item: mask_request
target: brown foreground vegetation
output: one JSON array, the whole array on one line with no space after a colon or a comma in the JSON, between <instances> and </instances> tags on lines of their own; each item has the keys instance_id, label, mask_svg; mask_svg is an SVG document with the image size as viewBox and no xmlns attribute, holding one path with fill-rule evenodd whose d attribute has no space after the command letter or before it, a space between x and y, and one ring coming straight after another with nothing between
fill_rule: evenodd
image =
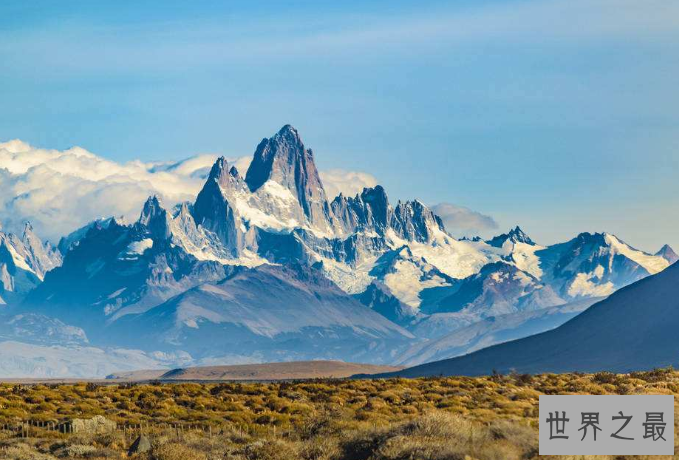
<instances>
[{"instance_id":1,"label":"brown foreground vegetation","mask_svg":"<svg viewBox=\"0 0 679 460\"><path fill-rule=\"evenodd\" d=\"M679 394L679 373L667 369L627 375L601 374L527 375L415 379L363 380L325 380L277 383L165 384L128 384L101 386L92 383L71 385L0 385L0 425L28 421L35 425L101 416L117 423L122 428L100 433L79 432L67 434L34 428L25 438L15 432L0 430L0 458L13 460L28 459L50 460L59 458L80 459L125 458L137 432L131 433L128 426L140 426L152 445L151 450L131 457L152 460L234 459L245 460L445 460L493 460L538 458L537 418L539 394Z\"/></svg>"}]
</instances>

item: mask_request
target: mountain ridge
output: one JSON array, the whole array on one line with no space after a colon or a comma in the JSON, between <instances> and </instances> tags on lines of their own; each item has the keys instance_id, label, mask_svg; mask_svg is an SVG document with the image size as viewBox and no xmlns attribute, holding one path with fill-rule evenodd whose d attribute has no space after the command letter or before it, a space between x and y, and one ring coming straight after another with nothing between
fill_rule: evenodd
<instances>
[{"instance_id":1,"label":"mountain ridge","mask_svg":"<svg viewBox=\"0 0 679 460\"><path fill-rule=\"evenodd\" d=\"M548 372L592 372L609 371L619 373L665 367L679 363L679 343L675 340L679 317L679 263L675 263L667 270L641 280L619 290L603 301L599 302L556 329L491 347L460 357L416 366L393 374L384 374L377 377L419 377L429 375L487 375L493 372L543 373Z\"/></svg>"},{"instance_id":2,"label":"mountain ridge","mask_svg":"<svg viewBox=\"0 0 679 460\"><path fill-rule=\"evenodd\" d=\"M115 218L99 220L73 232L59 242L63 252L43 278L16 271L31 281L21 293L4 294L20 313L35 313L56 319L66 327L82 328L94 345L114 349L130 347L196 362L331 358L385 363L426 340L435 340L490 318L508 314L534 322L531 330L558 325L556 319L569 317L558 309L595 296L606 296L624 286L661 271L670 264L664 257L640 252L609 233L581 233L569 241L549 246L538 245L518 226L490 240L457 240L448 233L442 219L419 200L399 201L392 205L383 186L367 187L351 198L341 194L329 202L311 152L293 127L288 125L259 143L245 177L222 156L214 162L196 198L167 209L157 195L147 198L136 221L129 224ZM43 264L50 251L28 232L22 262L38 253ZM547 313L545 309L559 313L542 322L534 319ZM267 299L266 305L256 301L256 293ZM21 240L7 235L5 241Z\"/></svg>"}]
</instances>

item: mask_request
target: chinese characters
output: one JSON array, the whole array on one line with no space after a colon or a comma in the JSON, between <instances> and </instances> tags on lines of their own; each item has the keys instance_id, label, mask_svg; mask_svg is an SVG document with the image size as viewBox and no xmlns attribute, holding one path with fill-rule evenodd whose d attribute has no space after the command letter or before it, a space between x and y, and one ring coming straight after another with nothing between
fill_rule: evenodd
<instances>
[{"instance_id":1,"label":"chinese characters","mask_svg":"<svg viewBox=\"0 0 679 460\"><path fill-rule=\"evenodd\" d=\"M667 441L664 437L665 429L667 424L664 420L664 412L645 412L646 418L642 424L644 431L643 438L657 441L661 439ZM569 435L566 435L566 424L571 421L567 416L566 411L550 412L546 420L550 429L549 439L569 439ZM597 440L597 432L603 431L600 427L600 412L581 412L581 421L578 430L582 432L582 436L580 440L584 441L588 436L595 441ZM618 430L610 434L610 437L622 440L628 440L633 441L635 437L623 436L622 433L632 421L633 415L624 415L623 411L619 411L618 414L611 417L611 421L622 421Z\"/></svg>"},{"instance_id":2,"label":"chinese characters","mask_svg":"<svg viewBox=\"0 0 679 460\"><path fill-rule=\"evenodd\" d=\"M674 440L675 436L674 423L674 395L586 395L571 394L567 395L539 395L539 425L540 455L674 455Z\"/></svg>"}]
</instances>

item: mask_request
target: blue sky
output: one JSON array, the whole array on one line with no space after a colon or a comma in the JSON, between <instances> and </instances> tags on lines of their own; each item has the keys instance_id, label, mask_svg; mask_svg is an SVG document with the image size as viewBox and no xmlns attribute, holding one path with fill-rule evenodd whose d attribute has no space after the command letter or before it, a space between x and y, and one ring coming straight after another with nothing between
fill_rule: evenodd
<instances>
[{"instance_id":1,"label":"blue sky","mask_svg":"<svg viewBox=\"0 0 679 460\"><path fill-rule=\"evenodd\" d=\"M104 2L8 1L0 3L0 141L18 138L41 147L64 149L75 144L115 161L176 159L207 152L236 156L251 155L258 141L288 123L295 125L315 153L320 168L365 171L377 177L393 199L419 198L430 204L448 201L492 216L503 229L519 224L541 244L563 241L582 231L610 231L643 250L656 251L665 241L679 249L679 93L676 82L679 69L679 3L668 0L550 0L379 2L183 2L137 1Z\"/></svg>"}]
</instances>

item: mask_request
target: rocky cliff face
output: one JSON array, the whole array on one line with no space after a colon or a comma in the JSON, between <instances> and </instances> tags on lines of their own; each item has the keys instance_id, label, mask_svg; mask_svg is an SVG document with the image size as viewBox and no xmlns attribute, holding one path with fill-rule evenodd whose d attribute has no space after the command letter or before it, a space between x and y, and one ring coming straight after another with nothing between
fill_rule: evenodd
<instances>
[{"instance_id":1,"label":"rocky cliff face","mask_svg":"<svg viewBox=\"0 0 679 460\"><path fill-rule=\"evenodd\" d=\"M203 188L197 196L193 209L193 216L196 224L214 233L223 244L230 255L236 258L242 254L244 241L243 229L240 224L240 217L236 205L237 196L244 191L244 183L235 168L228 169L228 164L222 156L214 164Z\"/></svg>"},{"instance_id":2,"label":"rocky cliff face","mask_svg":"<svg viewBox=\"0 0 679 460\"><path fill-rule=\"evenodd\" d=\"M514 243L523 243L531 245L535 245L532 239L518 226L513 229L507 233L495 237L488 241L487 242L489 245L500 248L507 242Z\"/></svg>"},{"instance_id":3,"label":"rocky cliff face","mask_svg":"<svg viewBox=\"0 0 679 460\"><path fill-rule=\"evenodd\" d=\"M312 226L327 231L331 229L331 214L326 194L313 158L313 152L305 147L296 129L287 124L272 138L262 140L256 149L253 160L247 172L245 180L251 192L256 192L269 181L275 182L292 193Z\"/></svg>"},{"instance_id":4,"label":"rocky cliff face","mask_svg":"<svg viewBox=\"0 0 679 460\"><path fill-rule=\"evenodd\" d=\"M390 205L386 192L383 187L377 186L373 188L367 188L360 194L355 197L346 197L342 195L335 198L331 204L332 213L341 228L345 233L362 232L373 232L383 236L387 234L387 230L392 230L394 235L406 241L413 241L423 243L429 243L433 241L437 233L442 235L446 233L444 226L440 218L436 215L426 206L418 200L397 203L396 208Z\"/></svg>"},{"instance_id":5,"label":"rocky cliff face","mask_svg":"<svg viewBox=\"0 0 679 460\"><path fill-rule=\"evenodd\" d=\"M380 235L384 235L390 223L391 214L391 210L386 192L383 187L377 186L373 188L366 188L359 194L354 197L346 197L341 194L332 201L331 206L332 212L341 229L345 233L350 234L356 232L374 232Z\"/></svg>"},{"instance_id":6,"label":"rocky cliff face","mask_svg":"<svg viewBox=\"0 0 679 460\"><path fill-rule=\"evenodd\" d=\"M147 231L151 237L161 240L169 237L171 233L169 213L162 207L157 196L152 196L147 199L141 212L138 224L142 231Z\"/></svg>"},{"instance_id":7,"label":"rocky cliff face","mask_svg":"<svg viewBox=\"0 0 679 460\"><path fill-rule=\"evenodd\" d=\"M32 225L27 222L24 227L24 230L21 237L21 242L25 251L25 258L29 266L35 271L39 278L44 278L45 274L51 270L59 266L62 262L62 254L48 242L44 242L34 233Z\"/></svg>"},{"instance_id":8,"label":"rocky cliff face","mask_svg":"<svg viewBox=\"0 0 679 460\"><path fill-rule=\"evenodd\" d=\"M46 273L62 264L62 257L59 251L48 243L43 243L34 232L30 223L26 223L21 238L12 233L0 232L0 305L13 304L21 301L25 295L42 282Z\"/></svg>"},{"instance_id":9,"label":"rocky cliff face","mask_svg":"<svg viewBox=\"0 0 679 460\"><path fill-rule=\"evenodd\" d=\"M391 226L397 235L407 241L416 241L422 243L430 243L435 240L436 234L445 234L445 229L441 219L422 203L416 200L403 203L399 202L393 212L391 220Z\"/></svg>"}]
</instances>

